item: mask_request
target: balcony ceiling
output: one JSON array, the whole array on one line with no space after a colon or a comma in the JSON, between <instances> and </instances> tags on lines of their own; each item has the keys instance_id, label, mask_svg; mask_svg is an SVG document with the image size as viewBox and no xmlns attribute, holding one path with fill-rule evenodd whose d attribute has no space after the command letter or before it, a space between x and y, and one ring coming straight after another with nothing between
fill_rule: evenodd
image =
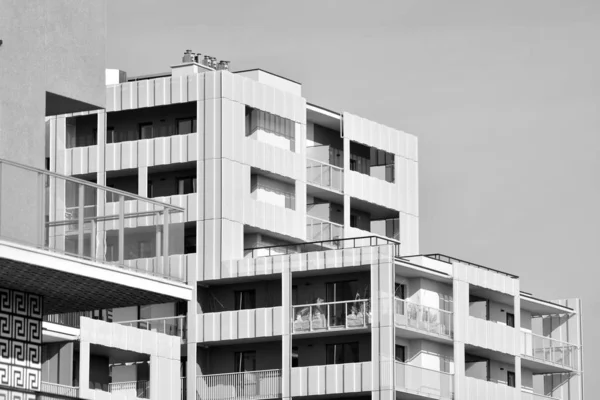
<instances>
[{"instance_id":1,"label":"balcony ceiling","mask_svg":"<svg viewBox=\"0 0 600 400\"><path fill-rule=\"evenodd\" d=\"M90 262L33 248L0 241L0 286L42 295L44 299L44 314L72 312L171 302L191 298L191 286L130 272L119 268Z\"/></svg>"}]
</instances>

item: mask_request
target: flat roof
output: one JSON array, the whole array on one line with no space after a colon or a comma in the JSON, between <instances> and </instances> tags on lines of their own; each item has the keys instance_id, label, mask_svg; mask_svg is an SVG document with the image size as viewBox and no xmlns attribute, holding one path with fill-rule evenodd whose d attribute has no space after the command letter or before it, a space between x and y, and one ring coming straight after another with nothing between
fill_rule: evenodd
<instances>
[{"instance_id":1,"label":"flat roof","mask_svg":"<svg viewBox=\"0 0 600 400\"><path fill-rule=\"evenodd\" d=\"M253 69L248 69L239 71L231 72L234 73L240 73L256 71L261 71L280 78L291 82L299 85L303 85L301 83L288 78L271 72L263 69L261 68L251 68Z\"/></svg>"}]
</instances>

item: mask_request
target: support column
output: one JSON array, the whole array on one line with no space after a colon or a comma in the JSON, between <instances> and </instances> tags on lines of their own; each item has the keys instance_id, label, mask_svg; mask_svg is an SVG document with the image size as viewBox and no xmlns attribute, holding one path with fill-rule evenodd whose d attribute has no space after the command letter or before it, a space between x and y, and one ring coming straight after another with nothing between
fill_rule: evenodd
<instances>
[{"instance_id":1,"label":"support column","mask_svg":"<svg viewBox=\"0 0 600 400\"><path fill-rule=\"evenodd\" d=\"M343 172L344 176L343 181L343 192L345 193L350 184L348 175L350 170L350 140L346 138L343 138ZM346 233L347 230L350 226L350 196L345 194L344 195L343 207L344 217L344 238L348 237Z\"/></svg>"},{"instance_id":2,"label":"support column","mask_svg":"<svg viewBox=\"0 0 600 400\"><path fill-rule=\"evenodd\" d=\"M138 170L138 195L143 197L147 197L149 195L148 190L148 167L146 166L144 167L139 167Z\"/></svg>"},{"instance_id":3,"label":"support column","mask_svg":"<svg viewBox=\"0 0 600 400\"><path fill-rule=\"evenodd\" d=\"M292 281L291 264L288 256L287 259L282 268L282 353L282 399L291 399L291 358L292 346L291 323L291 303Z\"/></svg>"},{"instance_id":4,"label":"support column","mask_svg":"<svg viewBox=\"0 0 600 400\"><path fill-rule=\"evenodd\" d=\"M375 252L374 257L377 261L371 265L370 273L371 279L371 308L372 318L371 322L372 374L372 381L373 385L372 400L390 400L395 399L395 338L394 315L394 286L395 278L392 245L370 247Z\"/></svg>"},{"instance_id":5,"label":"support column","mask_svg":"<svg viewBox=\"0 0 600 400\"><path fill-rule=\"evenodd\" d=\"M453 313L454 335L454 391L456 399L465 399L467 394L465 367L465 346L467 325L469 313L469 283L458 279L463 271L459 271L465 267L457 263L453 263L453 302L454 308Z\"/></svg>"},{"instance_id":6,"label":"support column","mask_svg":"<svg viewBox=\"0 0 600 400\"><path fill-rule=\"evenodd\" d=\"M515 398L517 400L521 399L522 378L521 359L521 318L520 295L520 284L519 280L515 280L516 287L515 291L513 312L514 316L515 338L514 337L516 353L515 358L515 387L516 391Z\"/></svg>"},{"instance_id":7,"label":"support column","mask_svg":"<svg viewBox=\"0 0 600 400\"><path fill-rule=\"evenodd\" d=\"M94 397L92 391L89 387L90 377L90 342L80 341L79 360L79 379L80 397L85 399Z\"/></svg>"}]
</instances>

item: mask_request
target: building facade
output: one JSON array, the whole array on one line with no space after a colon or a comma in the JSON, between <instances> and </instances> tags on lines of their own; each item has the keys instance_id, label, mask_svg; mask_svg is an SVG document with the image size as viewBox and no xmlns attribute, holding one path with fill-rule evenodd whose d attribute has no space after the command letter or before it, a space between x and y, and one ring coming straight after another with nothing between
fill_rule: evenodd
<instances>
[{"instance_id":1,"label":"building facade","mask_svg":"<svg viewBox=\"0 0 600 400\"><path fill-rule=\"evenodd\" d=\"M516 276L443 255L419 255L418 147L414 136L348 113L338 113L306 102L300 84L260 69L230 73L227 65L205 56L203 61L188 51L170 73L127 79L123 72L107 71L106 108L46 117L47 164L53 173L77 178L79 185L94 185L107 193L89 194L75 185L53 185L56 210L48 213L49 223L78 209L79 228L72 231L57 223L48 228L53 245L68 254L114 265L163 281L188 283L191 298L160 302L134 301L126 307L101 307L78 314L45 313L48 334L57 344L49 344L42 366L48 383L78 387L81 398L131 397L200 399L333 398L356 397L415 399L583 399L581 307L579 299L546 301L522 291ZM125 325L129 329L175 340L165 358L178 361L177 372L151 377L154 363L119 331ZM80 368L90 364L88 382L69 379L69 368ZM79 353L65 349L91 343L96 352ZM62 352L61 365L69 366L63 377L52 370ZM144 385L157 376L169 391ZM174 212L156 212L157 204L174 207ZM143 197L154 204L142 206ZM99 328L112 332L100 336Z\"/></svg>"}]
</instances>

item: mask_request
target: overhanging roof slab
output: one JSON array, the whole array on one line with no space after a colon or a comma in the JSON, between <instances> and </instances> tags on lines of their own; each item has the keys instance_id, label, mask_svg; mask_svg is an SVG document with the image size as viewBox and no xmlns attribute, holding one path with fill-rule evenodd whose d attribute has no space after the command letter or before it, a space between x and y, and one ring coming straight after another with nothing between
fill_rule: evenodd
<instances>
[{"instance_id":1,"label":"overhanging roof slab","mask_svg":"<svg viewBox=\"0 0 600 400\"><path fill-rule=\"evenodd\" d=\"M113 266L98 263L0 240L0 286L41 295L44 299L44 314L51 314L102 309L190 300L192 295L192 287L185 284L135 272Z\"/></svg>"}]
</instances>

